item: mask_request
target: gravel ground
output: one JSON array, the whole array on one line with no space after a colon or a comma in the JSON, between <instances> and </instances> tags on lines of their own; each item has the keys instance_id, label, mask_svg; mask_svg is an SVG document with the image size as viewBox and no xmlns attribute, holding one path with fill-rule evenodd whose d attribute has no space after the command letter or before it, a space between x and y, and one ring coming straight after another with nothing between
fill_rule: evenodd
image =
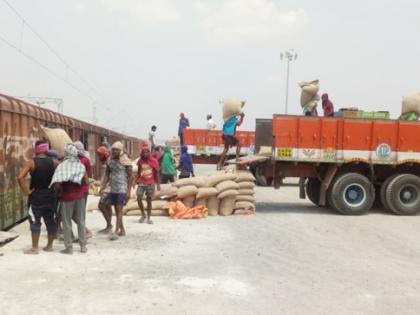
<instances>
[{"instance_id":1,"label":"gravel ground","mask_svg":"<svg viewBox=\"0 0 420 315\"><path fill-rule=\"evenodd\" d=\"M258 215L249 217L214 217L192 221L173 221L166 218L155 218L155 225L143 225L136 222L137 218L125 217L128 236L112 243L105 236L95 235L88 245L89 252L84 255L76 251L72 257L57 253L64 246L58 242L53 253L42 253L37 256L26 256L21 251L30 244L29 224L24 223L14 228L22 235L17 240L1 249L4 254L0 259L0 314L109 314L113 313L158 314L388 314L420 314L420 228L420 217L399 217L379 211L360 217L345 217L298 199L297 187L285 187L278 191L268 188L257 188ZM100 213L88 213L87 218L88 226L96 232L104 226Z\"/></svg>"}]
</instances>

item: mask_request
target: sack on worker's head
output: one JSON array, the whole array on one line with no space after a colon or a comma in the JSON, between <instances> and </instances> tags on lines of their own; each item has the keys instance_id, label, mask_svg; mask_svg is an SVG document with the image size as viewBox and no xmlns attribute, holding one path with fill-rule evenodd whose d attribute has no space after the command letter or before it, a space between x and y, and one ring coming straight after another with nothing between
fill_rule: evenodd
<instances>
[{"instance_id":1,"label":"sack on worker's head","mask_svg":"<svg viewBox=\"0 0 420 315\"><path fill-rule=\"evenodd\" d=\"M175 182L175 186L179 187L192 185L198 187L202 187L206 186L206 181L204 177L189 177L191 178L186 178L180 179Z\"/></svg>"},{"instance_id":2,"label":"sack on worker's head","mask_svg":"<svg viewBox=\"0 0 420 315\"><path fill-rule=\"evenodd\" d=\"M315 81L308 82L304 82L298 83L302 90L301 93L301 105L302 107L309 103L317 94L319 91L319 80L313 80Z\"/></svg>"},{"instance_id":3,"label":"sack on worker's head","mask_svg":"<svg viewBox=\"0 0 420 315\"><path fill-rule=\"evenodd\" d=\"M252 189L239 189L239 191L238 191L240 195L249 195L253 196L255 193L256 192Z\"/></svg>"},{"instance_id":4,"label":"sack on worker's head","mask_svg":"<svg viewBox=\"0 0 420 315\"><path fill-rule=\"evenodd\" d=\"M413 112L418 113L416 114L420 115L420 93L416 93L408 96L403 97L402 104L402 113L403 115L406 114Z\"/></svg>"},{"instance_id":5,"label":"sack on worker's head","mask_svg":"<svg viewBox=\"0 0 420 315\"><path fill-rule=\"evenodd\" d=\"M232 181L228 180L230 181L224 181L216 185L216 190L217 188L218 193L220 193L226 190L239 190L239 186L236 182Z\"/></svg>"},{"instance_id":6,"label":"sack on worker's head","mask_svg":"<svg viewBox=\"0 0 420 315\"><path fill-rule=\"evenodd\" d=\"M214 187L218 184L224 181L236 181L237 179L237 175L232 173L224 173L222 174L218 174L209 176L207 180L207 186L210 187Z\"/></svg>"},{"instance_id":7,"label":"sack on worker's head","mask_svg":"<svg viewBox=\"0 0 420 315\"><path fill-rule=\"evenodd\" d=\"M50 144L50 149L57 151L59 156L62 157L64 156L64 149L66 145L71 143L73 142L72 140L64 129L58 128L54 128L40 127L43 132L46 138Z\"/></svg>"},{"instance_id":8,"label":"sack on worker's head","mask_svg":"<svg viewBox=\"0 0 420 315\"><path fill-rule=\"evenodd\" d=\"M195 197L193 196L189 196L184 198L183 197L182 202L185 206L185 207L190 208L194 207L194 205Z\"/></svg>"},{"instance_id":9,"label":"sack on worker's head","mask_svg":"<svg viewBox=\"0 0 420 315\"><path fill-rule=\"evenodd\" d=\"M237 202L242 201L246 201L250 202L255 203L256 200L254 196L250 195L243 195L241 194L237 196L236 199Z\"/></svg>"},{"instance_id":10,"label":"sack on worker's head","mask_svg":"<svg viewBox=\"0 0 420 315\"><path fill-rule=\"evenodd\" d=\"M197 199L201 199L205 198L206 199L211 197L217 195L218 191L217 190L215 187L200 187L202 188L198 188L198 192L196 197Z\"/></svg>"},{"instance_id":11,"label":"sack on worker's head","mask_svg":"<svg viewBox=\"0 0 420 315\"><path fill-rule=\"evenodd\" d=\"M236 182L242 182L246 181L255 182L255 180L256 180L254 176L251 172L247 171L240 171L236 173L237 177Z\"/></svg>"},{"instance_id":12,"label":"sack on worker's head","mask_svg":"<svg viewBox=\"0 0 420 315\"><path fill-rule=\"evenodd\" d=\"M235 197L239 195L239 194L238 190L230 189L226 190L225 190L218 194L217 197L219 199L223 199L229 197Z\"/></svg>"},{"instance_id":13,"label":"sack on worker's head","mask_svg":"<svg viewBox=\"0 0 420 315\"><path fill-rule=\"evenodd\" d=\"M212 196L214 197L210 197L207 201L207 205L208 211L209 216L218 216L219 208L220 204L220 200L215 196Z\"/></svg>"},{"instance_id":14,"label":"sack on worker's head","mask_svg":"<svg viewBox=\"0 0 420 315\"><path fill-rule=\"evenodd\" d=\"M235 203L235 196L231 196L233 197L228 197L224 199L221 200L219 208L219 214L223 216L228 216L233 214Z\"/></svg>"},{"instance_id":15,"label":"sack on worker's head","mask_svg":"<svg viewBox=\"0 0 420 315\"><path fill-rule=\"evenodd\" d=\"M243 182L238 182L239 188L240 189L254 189L255 187L255 183L252 181L241 181Z\"/></svg>"},{"instance_id":16,"label":"sack on worker's head","mask_svg":"<svg viewBox=\"0 0 420 315\"><path fill-rule=\"evenodd\" d=\"M178 199L183 199L187 197L195 196L197 194L198 190L197 186L189 185L187 186L183 186L178 189L177 195Z\"/></svg>"},{"instance_id":17,"label":"sack on worker's head","mask_svg":"<svg viewBox=\"0 0 420 315\"><path fill-rule=\"evenodd\" d=\"M153 198L156 200L160 199L162 197L173 197L177 195L178 188L170 184L162 184L161 187L160 191L155 190Z\"/></svg>"},{"instance_id":18,"label":"sack on worker's head","mask_svg":"<svg viewBox=\"0 0 420 315\"><path fill-rule=\"evenodd\" d=\"M225 101L223 105L223 118L225 121L232 117L232 116L236 116L241 114L243 109L244 104L245 103L237 99L231 98Z\"/></svg>"},{"instance_id":19,"label":"sack on worker's head","mask_svg":"<svg viewBox=\"0 0 420 315\"><path fill-rule=\"evenodd\" d=\"M234 209L236 210L237 209L251 210L255 210L256 208L254 203L253 202L245 201L236 201L234 205Z\"/></svg>"}]
</instances>

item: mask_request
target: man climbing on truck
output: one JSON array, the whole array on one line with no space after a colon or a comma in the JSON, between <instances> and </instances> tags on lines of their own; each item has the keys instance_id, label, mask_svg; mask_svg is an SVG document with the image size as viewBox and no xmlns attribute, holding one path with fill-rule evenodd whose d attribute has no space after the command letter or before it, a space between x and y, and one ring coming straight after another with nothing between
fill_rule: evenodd
<instances>
[{"instance_id":1,"label":"man climbing on truck","mask_svg":"<svg viewBox=\"0 0 420 315\"><path fill-rule=\"evenodd\" d=\"M224 145L224 149L219 160L217 167L218 171L222 168L225 163L226 157L228 152L230 148L236 146L236 161L239 161L239 157L241 146L240 148L240 143L236 135L236 131L237 127L242 125L243 120L245 115L243 112L237 116L233 116L224 123L222 131L223 135L222 136Z\"/></svg>"}]
</instances>

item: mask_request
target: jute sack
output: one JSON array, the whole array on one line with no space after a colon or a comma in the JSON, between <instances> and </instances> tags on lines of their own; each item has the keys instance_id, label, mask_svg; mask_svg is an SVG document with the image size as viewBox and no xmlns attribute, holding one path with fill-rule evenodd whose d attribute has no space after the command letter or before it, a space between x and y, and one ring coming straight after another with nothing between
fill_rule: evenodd
<instances>
[{"instance_id":1,"label":"jute sack","mask_svg":"<svg viewBox=\"0 0 420 315\"><path fill-rule=\"evenodd\" d=\"M53 128L41 127L46 139L49 141L51 147L50 148L57 151L60 157L64 157L64 149L66 145L73 142L66 132L66 131L60 128Z\"/></svg>"},{"instance_id":2,"label":"jute sack","mask_svg":"<svg viewBox=\"0 0 420 315\"><path fill-rule=\"evenodd\" d=\"M226 121L233 116L236 116L241 114L243 109L244 104L245 103L237 99L231 98L225 101L223 105L223 117L225 121Z\"/></svg>"},{"instance_id":3,"label":"jute sack","mask_svg":"<svg viewBox=\"0 0 420 315\"><path fill-rule=\"evenodd\" d=\"M207 200L206 198L202 198L200 199L196 199L195 204L195 206L202 206L207 207Z\"/></svg>"},{"instance_id":4,"label":"jute sack","mask_svg":"<svg viewBox=\"0 0 420 315\"><path fill-rule=\"evenodd\" d=\"M246 171L244 172L239 172L236 174L237 176L236 182L242 182L247 181L254 182L256 180L254 176L251 172Z\"/></svg>"},{"instance_id":5,"label":"jute sack","mask_svg":"<svg viewBox=\"0 0 420 315\"><path fill-rule=\"evenodd\" d=\"M156 200L154 201L152 201L152 210L159 210L164 209L164 208L167 203L166 201ZM147 205L146 203L145 203L143 203L146 209Z\"/></svg>"},{"instance_id":6,"label":"jute sack","mask_svg":"<svg viewBox=\"0 0 420 315\"><path fill-rule=\"evenodd\" d=\"M241 181L243 182L238 182L239 188L242 189L254 189L255 187L255 183L252 181Z\"/></svg>"},{"instance_id":7,"label":"jute sack","mask_svg":"<svg viewBox=\"0 0 420 315\"><path fill-rule=\"evenodd\" d=\"M224 191L227 190L237 190L239 189L239 185L236 182L228 180L229 181L224 181L216 185L216 188L219 193Z\"/></svg>"},{"instance_id":8,"label":"jute sack","mask_svg":"<svg viewBox=\"0 0 420 315\"><path fill-rule=\"evenodd\" d=\"M237 201L236 203L235 201L234 207L235 211L237 209L251 210L255 210L255 204L251 202L247 201Z\"/></svg>"},{"instance_id":9,"label":"jute sack","mask_svg":"<svg viewBox=\"0 0 420 315\"><path fill-rule=\"evenodd\" d=\"M229 173L225 173L223 174L219 174L213 175L208 177L207 182L207 186L210 187L214 187L218 184L225 181L236 181L237 179L237 175L235 174Z\"/></svg>"},{"instance_id":10,"label":"jute sack","mask_svg":"<svg viewBox=\"0 0 420 315\"><path fill-rule=\"evenodd\" d=\"M255 215L255 210L250 209L244 210L246 209L237 209L234 211L234 215L245 215L243 216Z\"/></svg>"},{"instance_id":11,"label":"jute sack","mask_svg":"<svg viewBox=\"0 0 420 315\"><path fill-rule=\"evenodd\" d=\"M239 189L239 191L238 191L240 195L249 195L253 196L255 193L256 192L252 189Z\"/></svg>"},{"instance_id":12,"label":"jute sack","mask_svg":"<svg viewBox=\"0 0 420 315\"><path fill-rule=\"evenodd\" d=\"M195 196L197 194L198 190L197 186L189 185L187 186L183 186L179 188L177 193L178 199L183 199L187 197Z\"/></svg>"},{"instance_id":13,"label":"jute sack","mask_svg":"<svg viewBox=\"0 0 420 315\"><path fill-rule=\"evenodd\" d=\"M187 186L188 186L192 185L198 187L202 187L206 186L206 181L204 177L189 177L191 178L186 178L177 180L174 185L178 187Z\"/></svg>"},{"instance_id":14,"label":"jute sack","mask_svg":"<svg viewBox=\"0 0 420 315\"><path fill-rule=\"evenodd\" d=\"M131 210L129 211L124 215L129 216L141 216L141 210L137 209L138 210Z\"/></svg>"},{"instance_id":15,"label":"jute sack","mask_svg":"<svg viewBox=\"0 0 420 315\"><path fill-rule=\"evenodd\" d=\"M219 214L223 216L228 216L233 214L235 203L235 196L231 197L228 197L224 199L221 200L219 210Z\"/></svg>"},{"instance_id":16,"label":"jute sack","mask_svg":"<svg viewBox=\"0 0 420 315\"><path fill-rule=\"evenodd\" d=\"M188 197L187 197L183 199L182 200L183 204L188 208L192 208L194 206L194 202L195 200L194 196L190 196Z\"/></svg>"},{"instance_id":17,"label":"jute sack","mask_svg":"<svg viewBox=\"0 0 420 315\"><path fill-rule=\"evenodd\" d=\"M208 212L209 216L218 216L220 201L215 195L207 200L207 204Z\"/></svg>"},{"instance_id":18,"label":"jute sack","mask_svg":"<svg viewBox=\"0 0 420 315\"><path fill-rule=\"evenodd\" d=\"M272 154L272 147L270 146L261 146L259 151L258 154L258 155L267 156L271 156Z\"/></svg>"},{"instance_id":19,"label":"jute sack","mask_svg":"<svg viewBox=\"0 0 420 315\"><path fill-rule=\"evenodd\" d=\"M230 190L225 190L218 194L217 197L219 199L224 199L228 197L235 197L239 195L239 192L237 190L229 189Z\"/></svg>"},{"instance_id":20,"label":"jute sack","mask_svg":"<svg viewBox=\"0 0 420 315\"><path fill-rule=\"evenodd\" d=\"M152 216L169 216L169 211L166 209L154 209L156 210L152 210L151 215Z\"/></svg>"},{"instance_id":21,"label":"jute sack","mask_svg":"<svg viewBox=\"0 0 420 315\"><path fill-rule=\"evenodd\" d=\"M319 91L319 80L313 80L315 81L308 82L304 82L298 83L302 90L301 93L301 106L305 106L308 103L316 96Z\"/></svg>"},{"instance_id":22,"label":"jute sack","mask_svg":"<svg viewBox=\"0 0 420 315\"><path fill-rule=\"evenodd\" d=\"M86 211L91 212L97 210L99 210L98 203L98 201L92 201L94 202L90 202L86 208Z\"/></svg>"},{"instance_id":23,"label":"jute sack","mask_svg":"<svg viewBox=\"0 0 420 315\"><path fill-rule=\"evenodd\" d=\"M125 207L124 208L125 211L136 210L134 209L139 209L138 202L136 201L129 201Z\"/></svg>"},{"instance_id":24,"label":"jute sack","mask_svg":"<svg viewBox=\"0 0 420 315\"><path fill-rule=\"evenodd\" d=\"M198 188L198 192L196 197L197 199L201 199L205 198L206 199L211 197L217 195L218 192L216 188L212 187L201 187L203 188Z\"/></svg>"},{"instance_id":25,"label":"jute sack","mask_svg":"<svg viewBox=\"0 0 420 315\"><path fill-rule=\"evenodd\" d=\"M416 112L419 116L420 114L420 93L416 93L408 96L403 97L402 104L402 115L407 114L412 112Z\"/></svg>"},{"instance_id":26,"label":"jute sack","mask_svg":"<svg viewBox=\"0 0 420 315\"><path fill-rule=\"evenodd\" d=\"M236 198L236 202L242 201L246 201L250 202L255 203L256 200L254 196L250 195L238 195Z\"/></svg>"},{"instance_id":27,"label":"jute sack","mask_svg":"<svg viewBox=\"0 0 420 315\"><path fill-rule=\"evenodd\" d=\"M169 184L163 184L165 185L161 185L161 190L159 191L155 190L154 195L154 199L159 199L164 196L172 197L177 195L178 188Z\"/></svg>"}]
</instances>

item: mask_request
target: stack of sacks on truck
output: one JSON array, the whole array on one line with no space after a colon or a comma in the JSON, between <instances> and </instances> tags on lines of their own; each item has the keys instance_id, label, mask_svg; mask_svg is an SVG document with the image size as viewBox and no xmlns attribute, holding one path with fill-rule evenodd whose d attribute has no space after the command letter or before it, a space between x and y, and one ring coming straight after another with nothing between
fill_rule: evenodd
<instances>
[{"instance_id":1,"label":"stack of sacks on truck","mask_svg":"<svg viewBox=\"0 0 420 315\"><path fill-rule=\"evenodd\" d=\"M168 216L168 208L166 207L167 201L165 200L161 200L162 196L166 199L175 198L178 192L178 188L169 184L161 185L161 191L155 191L152 202L152 216ZM123 209L124 214L128 216L140 216L141 212L137 201L137 197L131 199ZM144 210L147 206L147 202L144 195L143 202Z\"/></svg>"}]
</instances>

